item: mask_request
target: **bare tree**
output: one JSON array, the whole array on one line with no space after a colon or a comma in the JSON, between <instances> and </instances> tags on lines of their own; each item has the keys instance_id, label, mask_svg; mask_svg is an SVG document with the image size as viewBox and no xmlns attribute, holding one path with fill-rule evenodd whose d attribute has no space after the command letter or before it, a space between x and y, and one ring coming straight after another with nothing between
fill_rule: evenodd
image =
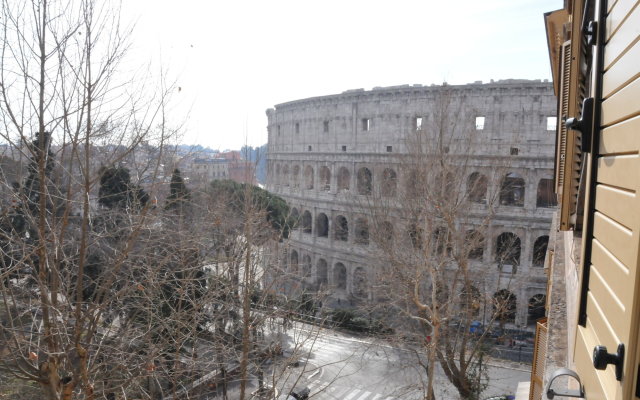
<instances>
[{"instance_id":1,"label":"bare tree","mask_svg":"<svg viewBox=\"0 0 640 400\"><path fill-rule=\"evenodd\" d=\"M462 399L478 399L487 379L482 362L486 344L486 332L473 332L472 322L480 319L488 327L498 318L508 316L509 297L493 297L494 290L513 284L510 278L502 278L492 257L486 251L496 213L495 208L504 188L499 184L507 166L484 170L478 167L483 145L474 135L473 121L464 117L477 114L465 104L464 98L443 86L433 101L431 110L407 137L407 153L398 160L403 169L398 172L390 168L383 173L379 191L373 192L365 177L359 180L361 189L372 193L368 205L372 218L371 238L376 243L376 278L373 289L378 299L381 316L395 319L392 323L404 337L412 337L424 349L426 356L417 358L426 376L424 389L425 399L434 400L436 362L440 366ZM499 268L508 265L515 271L515 243L506 240L498 250Z\"/></svg>"}]
</instances>

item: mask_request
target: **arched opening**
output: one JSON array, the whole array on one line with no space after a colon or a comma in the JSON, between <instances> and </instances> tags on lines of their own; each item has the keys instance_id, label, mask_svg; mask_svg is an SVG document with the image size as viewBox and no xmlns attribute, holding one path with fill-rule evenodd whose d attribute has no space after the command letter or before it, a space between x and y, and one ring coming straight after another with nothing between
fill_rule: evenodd
<instances>
[{"instance_id":1,"label":"arched opening","mask_svg":"<svg viewBox=\"0 0 640 400\"><path fill-rule=\"evenodd\" d=\"M322 286L326 286L328 283L328 271L327 262L323 259L322 258L318 260L317 265L317 269L316 273L317 277L317 281L318 285Z\"/></svg>"},{"instance_id":2,"label":"arched opening","mask_svg":"<svg viewBox=\"0 0 640 400\"><path fill-rule=\"evenodd\" d=\"M430 191L431 195L434 196L436 201L442 203L447 203L457 200L453 198L458 196L454 192L454 187L456 183L456 179L453 173L451 172L440 171L437 175L434 184L436 189Z\"/></svg>"},{"instance_id":3,"label":"arched opening","mask_svg":"<svg viewBox=\"0 0 640 400\"><path fill-rule=\"evenodd\" d=\"M405 185L406 189L406 194L409 199L420 199L424 197L425 180L420 175L416 169L411 169L406 175Z\"/></svg>"},{"instance_id":4,"label":"arched opening","mask_svg":"<svg viewBox=\"0 0 640 400\"><path fill-rule=\"evenodd\" d=\"M283 184L286 188L287 187L290 185L289 178L290 180L289 173L289 165L285 164L283 167L282 172L282 178Z\"/></svg>"},{"instance_id":5,"label":"arched opening","mask_svg":"<svg viewBox=\"0 0 640 400\"><path fill-rule=\"evenodd\" d=\"M521 242L518 236L510 232L504 232L497 237L496 244L496 261L499 267L508 266L516 266L520 264Z\"/></svg>"},{"instance_id":6,"label":"arched opening","mask_svg":"<svg viewBox=\"0 0 640 400\"><path fill-rule=\"evenodd\" d=\"M388 168L383 171L382 178L381 191L381 195L385 197L393 197L396 195L397 185L397 174L392 168Z\"/></svg>"},{"instance_id":7,"label":"arched opening","mask_svg":"<svg viewBox=\"0 0 640 400\"><path fill-rule=\"evenodd\" d=\"M340 215L335 218L334 231L334 239L340 241L348 241L348 233L349 231L348 226L348 222L345 216Z\"/></svg>"},{"instance_id":8,"label":"arched opening","mask_svg":"<svg viewBox=\"0 0 640 400\"><path fill-rule=\"evenodd\" d=\"M355 243L365 245L369 245L369 230L368 223L367 219L363 218L357 218L355 224Z\"/></svg>"},{"instance_id":9,"label":"arched opening","mask_svg":"<svg viewBox=\"0 0 640 400\"><path fill-rule=\"evenodd\" d=\"M334 268L333 274L334 286L339 290L346 290L347 282L347 278L346 267L341 263L335 263Z\"/></svg>"},{"instance_id":10,"label":"arched opening","mask_svg":"<svg viewBox=\"0 0 640 400\"><path fill-rule=\"evenodd\" d=\"M516 297L513 293L506 289L502 289L494 293L493 300L493 309L497 320L502 324L515 321L516 312L517 308L517 301Z\"/></svg>"},{"instance_id":11,"label":"arched opening","mask_svg":"<svg viewBox=\"0 0 640 400\"><path fill-rule=\"evenodd\" d=\"M312 233L312 218L311 213L307 210L303 212L302 219L302 229L303 233L310 234Z\"/></svg>"},{"instance_id":12,"label":"arched opening","mask_svg":"<svg viewBox=\"0 0 640 400\"><path fill-rule=\"evenodd\" d=\"M299 165L295 165L293 168L292 173L292 183L294 188L299 188L300 184L299 178L300 174L300 167Z\"/></svg>"},{"instance_id":13,"label":"arched opening","mask_svg":"<svg viewBox=\"0 0 640 400\"><path fill-rule=\"evenodd\" d=\"M461 310L464 314L474 316L478 316L482 303L482 297L480 291L474 286L467 282L467 283L463 285L460 295L460 302Z\"/></svg>"},{"instance_id":14,"label":"arched opening","mask_svg":"<svg viewBox=\"0 0 640 400\"><path fill-rule=\"evenodd\" d=\"M298 209L294 207L291 211L291 229L296 229L299 227L300 219L300 215Z\"/></svg>"},{"instance_id":15,"label":"arched opening","mask_svg":"<svg viewBox=\"0 0 640 400\"><path fill-rule=\"evenodd\" d=\"M298 274L298 267L299 261L298 254L296 250L292 250L291 252L290 261L291 259L290 266L290 272L294 274Z\"/></svg>"},{"instance_id":16,"label":"arched opening","mask_svg":"<svg viewBox=\"0 0 640 400\"><path fill-rule=\"evenodd\" d=\"M305 169L304 173L305 183L305 189L310 190L314 189L314 171L312 167L310 166L306 166Z\"/></svg>"},{"instance_id":17,"label":"arched opening","mask_svg":"<svg viewBox=\"0 0 640 400\"><path fill-rule=\"evenodd\" d=\"M544 294L537 294L529 299L528 304L528 323L534 323L541 318L545 317L545 313L546 297Z\"/></svg>"},{"instance_id":18,"label":"arched opening","mask_svg":"<svg viewBox=\"0 0 640 400\"><path fill-rule=\"evenodd\" d=\"M359 195L370 195L372 191L372 173L368 168L364 167L358 170L357 177L357 190Z\"/></svg>"},{"instance_id":19,"label":"arched opening","mask_svg":"<svg viewBox=\"0 0 640 400\"><path fill-rule=\"evenodd\" d=\"M410 224L408 231L408 235L413 248L418 250L423 249L424 245L424 230L420 227L415 224Z\"/></svg>"},{"instance_id":20,"label":"arched opening","mask_svg":"<svg viewBox=\"0 0 640 400\"><path fill-rule=\"evenodd\" d=\"M557 205L557 201L556 196L554 192L553 179L540 179L537 189L536 207L554 207Z\"/></svg>"},{"instance_id":21,"label":"arched opening","mask_svg":"<svg viewBox=\"0 0 640 400\"><path fill-rule=\"evenodd\" d=\"M387 221L384 221L380 223L376 237L378 238L379 245L383 248L387 248L393 244L394 232L394 228L393 224Z\"/></svg>"},{"instance_id":22,"label":"arched opening","mask_svg":"<svg viewBox=\"0 0 640 400\"><path fill-rule=\"evenodd\" d=\"M327 215L323 213L319 213L316 218L316 235L319 237L328 237L328 219Z\"/></svg>"},{"instance_id":23,"label":"arched opening","mask_svg":"<svg viewBox=\"0 0 640 400\"><path fill-rule=\"evenodd\" d=\"M475 172L469 176L467 183L467 194L469 201L482 204L486 203L487 190L488 186L488 181L485 175Z\"/></svg>"},{"instance_id":24,"label":"arched opening","mask_svg":"<svg viewBox=\"0 0 640 400\"><path fill-rule=\"evenodd\" d=\"M500 198L500 205L517 206L521 207L524 206L525 194L525 180L516 173L508 173L503 178L501 183Z\"/></svg>"},{"instance_id":25,"label":"arched opening","mask_svg":"<svg viewBox=\"0 0 640 400\"><path fill-rule=\"evenodd\" d=\"M432 235L432 246L434 254L451 256L452 252L452 245L450 240L450 236L447 229L443 227L440 227L435 229Z\"/></svg>"},{"instance_id":26,"label":"arched opening","mask_svg":"<svg viewBox=\"0 0 640 400\"><path fill-rule=\"evenodd\" d=\"M338 191L348 191L350 188L350 174L349 170L345 167L340 167L338 174Z\"/></svg>"},{"instance_id":27,"label":"arched opening","mask_svg":"<svg viewBox=\"0 0 640 400\"><path fill-rule=\"evenodd\" d=\"M326 191L330 191L331 173L330 169L326 166L322 166L319 171L320 189L321 190Z\"/></svg>"},{"instance_id":28,"label":"arched opening","mask_svg":"<svg viewBox=\"0 0 640 400\"><path fill-rule=\"evenodd\" d=\"M545 234L544 236L538 237L534 243L533 250L533 254L532 265L535 267L543 267L547 249L549 237Z\"/></svg>"},{"instance_id":29,"label":"arched opening","mask_svg":"<svg viewBox=\"0 0 640 400\"><path fill-rule=\"evenodd\" d=\"M275 180L276 184L281 184L282 177L281 176L281 166L282 165L278 164L276 166L276 178Z\"/></svg>"},{"instance_id":30,"label":"arched opening","mask_svg":"<svg viewBox=\"0 0 640 400\"><path fill-rule=\"evenodd\" d=\"M465 244L467 250L468 258L474 260L482 260L483 256L485 243L483 235L479 232L475 230L470 230L466 232Z\"/></svg>"},{"instance_id":31,"label":"arched opening","mask_svg":"<svg viewBox=\"0 0 640 400\"><path fill-rule=\"evenodd\" d=\"M361 267L357 267L353 273L353 295L357 297L366 297L367 293L367 279L365 270Z\"/></svg>"},{"instance_id":32,"label":"arched opening","mask_svg":"<svg viewBox=\"0 0 640 400\"><path fill-rule=\"evenodd\" d=\"M311 257L308 255L304 255L303 258L302 274L304 278L307 278L311 277L311 272L312 266Z\"/></svg>"}]
</instances>

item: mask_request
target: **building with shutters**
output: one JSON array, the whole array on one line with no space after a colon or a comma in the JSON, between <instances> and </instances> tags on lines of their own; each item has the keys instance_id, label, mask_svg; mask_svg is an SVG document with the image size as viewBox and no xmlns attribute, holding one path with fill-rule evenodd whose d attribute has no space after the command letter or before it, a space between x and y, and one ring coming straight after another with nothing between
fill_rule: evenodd
<instances>
[{"instance_id":1,"label":"building with shutters","mask_svg":"<svg viewBox=\"0 0 640 400\"><path fill-rule=\"evenodd\" d=\"M524 80L506 80L457 86L402 86L349 91L339 94L292 101L267 110L268 138L267 189L285 199L300 222L288 241L282 267L297 278L297 287L308 291L327 290L331 293L323 305L333 307L375 301L375 273L371 258L377 244L368 237L372 219L365 204L374 196L391 197L410 189L409 172L403 162L411 150L407 136L433 122L436 94L446 90L455 98L465 102L467 112L455 117L471 126L477 150L471 161L475 169L464 181L471 192L471 182L485 182L484 193L470 193L471 207L476 215L470 225L481 224L490 209L496 214L478 252L481 261L487 264L496 263L490 278L500 287L498 291L513 300L513 311L508 322L521 327L535 322L536 316L531 310L545 301L546 285L544 263L550 224L556 206L553 191L553 161L556 101L550 82ZM512 260L498 268L496 255L505 242L515 243ZM500 197L487 205L486 191L501 191ZM399 232L409 221L392 221L389 229ZM443 151L455 153L455 148L446 147Z\"/></svg>"},{"instance_id":2,"label":"building with shutters","mask_svg":"<svg viewBox=\"0 0 640 400\"><path fill-rule=\"evenodd\" d=\"M546 14L545 19L555 92L559 98L555 178L555 188L559 198L558 230L550 242L550 266L548 320L538 326L536 353L529 399L547 398L547 388L559 396L571 389L577 397L588 399L626 400L640 399L640 274L638 270L640 239L640 157L640 0L565 0L563 9ZM554 374L575 374L570 379L553 379Z\"/></svg>"}]
</instances>

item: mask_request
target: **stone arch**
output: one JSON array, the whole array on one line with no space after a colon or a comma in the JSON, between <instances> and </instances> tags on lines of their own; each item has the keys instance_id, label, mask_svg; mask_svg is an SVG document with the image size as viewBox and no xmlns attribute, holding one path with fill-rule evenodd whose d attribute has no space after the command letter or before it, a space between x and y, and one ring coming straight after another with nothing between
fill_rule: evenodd
<instances>
[{"instance_id":1,"label":"stone arch","mask_svg":"<svg viewBox=\"0 0 640 400\"><path fill-rule=\"evenodd\" d=\"M393 244L395 231L394 232L394 227L392 223L388 221L382 221L378 229L378 235L376 235L381 246L386 247Z\"/></svg>"},{"instance_id":2,"label":"stone arch","mask_svg":"<svg viewBox=\"0 0 640 400\"><path fill-rule=\"evenodd\" d=\"M299 188L300 184L300 166L298 165L294 165L292 169L292 179L293 187L295 188Z\"/></svg>"},{"instance_id":3,"label":"stone arch","mask_svg":"<svg viewBox=\"0 0 640 400\"><path fill-rule=\"evenodd\" d=\"M493 309L497 320L502 324L509 322L514 322L516 314L517 306L517 299L515 295L510 291L506 289L501 289L494 293L493 300Z\"/></svg>"},{"instance_id":4,"label":"stone arch","mask_svg":"<svg viewBox=\"0 0 640 400\"><path fill-rule=\"evenodd\" d=\"M543 267L548 245L549 237L550 236L544 235L537 238L534 243L533 247L533 251L532 266L537 267Z\"/></svg>"},{"instance_id":5,"label":"stone arch","mask_svg":"<svg viewBox=\"0 0 640 400\"><path fill-rule=\"evenodd\" d=\"M410 199L418 199L422 198L424 193L425 183L423 177L419 174L417 169L411 169L405 176L405 186L406 196Z\"/></svg>"},{"instance_id":6,"label":"stone arch","mask_svg":"<svg viewBox=\"0 0 640 400\"><path fill-rule=\"evenodd\" d=\"M308 255L304 255L302 261L303 259L302 266L302 277L307 278L311 277L311 273L312 267L311 257Z\"/></svg>"},{"instance_id":7,"label":"stone arch","mask_svg":"<svg viewBox=\"0 0 640 400\"><path fill-rule=\"evenodd\" d=\"M317 263L316 268L316 273L317 281L318 285L322 286L326 286L328 283L328 268L326 260L322 258L320 258Z\"/></svg>"},{"instance_id":8,"label":"stone arch","mask_svg":"<svg viewBox=\"0 0 640 400\"><path fill-rule=\"evenodd\" d=\"M299 228L300 220L300 215L298 210L295 206L293 209L292 207L290 218L291 216L292 229L297 229Z\"/></svg>"},{"instance_id":9,"label":"stone arch","mask_svg":"<svg viewBox=\"0 0 640 400\"><path fill-rule=\"evenodd\" d=\"M350 190L350 174L349 170L345 167L340 167L338 173L338 191L346 191Z\"/></svg>"},{"instance_id":10,"label":"stone arch","mask_svg":"<svg viewBox=\"0 0 640 400\"><path fill-rule=\"evenodd\" d=\"M479 290L475 286L470 283L465 283L467 284L463 284L460 293L460 304L461 310L464 314L468 313L473 316L477 316L479 314L482 304L482 296Z\"/></svg>"},{"instance_id":11,"label":"stone arch","mask_svg":"<svg viewBox=\"0 0 640 400\"><path fill-rule=\"evenodd\" d=\"M331 189L331 172L328 166L321 166L319 172L319 189L325 191L329 192Z\"/></svg>"},{"instance_id":12,"label":"stone arch","mask_svg":"<svg viewBox=\"0 0 640 400\"><path fill-rule=\"evenodd\" d=\"M302 229L303 233L306 233L311 234L312 232L312 217L311 213L307 210L305 210L302 216Z\"/></svg>"},{"instance_id":13,"label":"stone arch","mask_svg":"<svg viewBox=\"0 0 640 400\"><path fill-rule=\"evenodd\" d=\"M423 249L424 245L424 230L416 224L412 223L409 227L407 233L413 248L418 250Z\"/></svg>"},{"instance_id":14,"label":"stone arch","mask_svg":"<svg viewBox=\"0 0 640 400\"><path fill-rule=\"evenodd\" d=\"M432 249L434 254L451 256L452 252L452 247L450 235L446 227L438 227L433 231L432 236Z\"/></svg>"},{"instance_id":15,"label":"stone arch","mask_svg":"<svg viewBox=\"0 0 640 400\"><path fill-rule=\"evenodd\" d=\"M500 204L503 205L523 207L525 199L525 181L519 174L511 172L506 174L501 181L500 196Z\"/></svg>"},{"instance_id":16,"label":"stone arch","mask_svg":"<svg viewBox=\"0 0 640 400\"><path fill-rule=\"evenodd\" d=\"M467 195L468 199L472 202L484 204L486 203L488 184L488 180L486 176L477 172L475 172L468 176L467 185Z\"/></svg>"},{"instance_id":17,"label":"stone arch","mask_svg":"<svg viewBox=\"0 0 640 400\"><path fill-rule=\"evenodd\" d=\"M395 171L390 168L386 168L382 174L381 191L381 195L385 197L392 197L396 196L397 186L397 175Z\"/></svg>"},{"instance_id":18,"label":"stone arch","mask_svg":"<svg viewBox=\"0 0 640 400\"><path fill-rule=\"evenodd\" d=\"M373 183L373 179L372 175L371 170L366 167L363 167L358 170L357 175L357 191L359 195L370 195L372 191Z\"/></svg>"},{"instance_id":19,"label":"stone arch","mask_svg":"<svg viewBox=\"0 0 640 400\"><path fill-rule=\"evenodd\" d=\"M545 317L546 312L545 308L546 304L546 298L545 294L538 293L531 297L528 301L528 319L529 323L534 323L541 318Z\"/></svg>"},{"instance_id":20,"label":"stone arch","mask_svg":"<svg viewBox=\"0 0 640 400\"><path fill-rule=\"evenodd\" d=\"M354 239L355 243L365 245L369 245L369 227L368 220L363 217L356 219L354 232L355 234Z\"/></svg>"},{"instance_id":21,"label":"stone arch","mask_svg":"<svg viewBox=\"0 0 640 400\"><path fill-rule=\"evenodd\" d=\"M337 215L335 219L334 228L334 239L341 241L348 241L348 237L349 231L347 218L341 215Z\"/></svg>"},{"instance_id":22,"label":"stone arch","mask_svg":"<svg viewBox=\"0 0 640 400\"><path fill-rule=\"evenodd\" d=\"M333 280L335 288L339 290L346 290L347 284L347 274L346 267L341 263L339 262L334 265L333 274Z\"/></svg>"},{"instance_id":23,"label":"stone arch","mask_svg":"<svg viewBox=\"0 0 640 400\"><path fill-rule=\"evenodd\" d=\"M319 213L316 217L316 236L321 237L328 237L329 225L328 216L324 213Z\"/></svg>"},{"instance_id":24,"label":"stone arch","mask_svg":"<svg viewBox=\"0 0 640 400\"><path fill-rule=\"evenodd\" d=\"M353 276L352 294L357 297L366 297L368 284L367 283L367 278L366 273L363 267L357 267L353 272Z\"/></svg>"},{"instance_id":25,"label":"stone arch","mask_svg":"<svg viewBox=\"0 0 640 400\"><path fill-rule=\"evenodd\" d=\"M282 178L283 184L286 188L287 187L290 185L289 170L289 165L287 164L285 164L282 169Z\"/></svg>"},{"instance_id":26,"label":"stone arch","mask_svg":"<svg viewBox=\"0 0 640 400\"><path fill-rule=\"evenodd\" d=\"M467 251L467 255L469 259L478 260L482 260L484 252L484 248L485 244L484 237L481 233L476 230L467 230L465 238L465 246Z\"/></svg>"},{"instance_id":27,"label":"stone arch","mask_svg":"<svg viewBox=\"0 0 640 400\"><path fill-rule=\"evenodd\" d=\"M314 189L314 170L312 166L308 165L305 168L304 173L305 189L310 190Z\"/></svg>"},{"instance_id":28,"label":"stone arch","mask_svg":"<svg viewBox=\"0 0 640 400\"><path fill-rule=\"evenodd\" d=\"M434 182L435 190L432 190L431 193L435 198L435 200L442 203L446 203L450 201L455 201L454 197L458 197L454 190L457 181L455 176L452 172L448 171L442 171L436 175Z\"/></svg>"},{"instance_id":29,"label":"stone arch","mask_svg":"<svg viewBox=\"0 0 640 400\"><path fill-rule=\"evenodd\" d=\"M553 180L548 178L544 178L539 181L537 189L536 203L536 207L555 207L557 204L557 199L554 190Z\"/></svg>"},{"instance_id":30,"label":"stone arch","mask_svg":"<svg viewBox=\"0 0 640 400\"><path fill-rule=\"evenodd\" d=\"M521 242L519 237L515 234L511 232L503 232L496 238L496 261L500 267L504 265L509 265L516 266L520 264L521 248Z\"/></svg>"},{"instance_id":31,"label":"stone arch","mask_svg":"<svg viewBox=\"0 0 640 400\"><path fill-rule=\"evenodd\" d=\"M298 274L298 269L299 261L298 252L295 250L291 250L290 260L290 272L294 274Z\"/></svg>"}]
</instances>

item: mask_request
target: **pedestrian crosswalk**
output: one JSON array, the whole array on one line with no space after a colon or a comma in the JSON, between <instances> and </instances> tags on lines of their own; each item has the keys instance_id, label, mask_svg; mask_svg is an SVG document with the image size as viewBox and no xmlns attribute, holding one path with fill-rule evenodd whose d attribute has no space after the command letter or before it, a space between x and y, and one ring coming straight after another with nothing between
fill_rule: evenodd
<instances>
[{"instance_id":1,"label":"pedestrian crosswalk","mask_svg":"<svg viewBox=\"0 0 640 400\"><path fill-rule=\"evenodd\" d=\"M324 382L319 379L317 379L307 384L307 386L311 392L311 398L321 400L396 400L396 398L392 396L386 396L381 394L368 391L363 388L344 386L336 382L330 383Z\"/></svg>"}]
</instances>

